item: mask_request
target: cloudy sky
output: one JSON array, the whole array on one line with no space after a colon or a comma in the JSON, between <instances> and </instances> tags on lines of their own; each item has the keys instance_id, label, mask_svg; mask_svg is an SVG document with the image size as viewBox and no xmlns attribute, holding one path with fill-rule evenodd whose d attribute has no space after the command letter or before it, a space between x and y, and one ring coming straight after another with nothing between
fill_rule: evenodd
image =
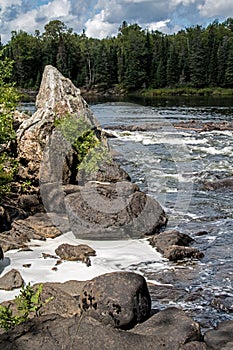
<instances>
[{"instance_id":1,"label":"cloudy sky","mask_svg":"<svg viewBox=\"0 0 233 350\"><path fill-rule=\"evenodd\" d=\"M223 20L228 17L233 17L233 0L0 0L0 32L3 43L7 42L11 36L11 31L20 29L33 34L36 29L44 32L44 25L51 20L58 19L62 21L76 32L80 34L84 28L87 35L90 36L100 38L116 34L121 23L125 20L130 24L137 23L143 28L156 29L166 33L173 33L184 27L198 24L205 25L216 19Z\"/></svg>"}]
</instances>

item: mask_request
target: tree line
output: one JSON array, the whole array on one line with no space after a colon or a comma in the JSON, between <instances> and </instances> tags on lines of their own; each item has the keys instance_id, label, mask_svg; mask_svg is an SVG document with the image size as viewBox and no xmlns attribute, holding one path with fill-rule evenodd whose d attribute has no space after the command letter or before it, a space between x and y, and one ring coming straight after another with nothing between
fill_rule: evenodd
<instances>
[{"instance_id":1,"label":"tree line","mask_svg":"<svg viewBox=\"0 0 233 350\"><path fill-rule=\"evenodd\" d=\"M14 61L12 79L19 88L38 88L45 65L50 64L58 68L62 74L71 79L77 86L89 89L97 88L105 90L116 87L130 91L145 88L155 88L188 86L197 88L218 86L233 88L233 18L229 18L220 23L216 20L204 28L198 25L184 29L173 35L167 35L158 31L150 31L143 29L137 24L128 24L124 21L119 29L117 36L102 39L88 38L84 31L80 34L75 33L62 22L58 20L54 20L45 25L42 35L37 29L33 35L21 30L12 32L11 38L7 44L1 46L4 56Z\"/></svg>"}]
</instances>

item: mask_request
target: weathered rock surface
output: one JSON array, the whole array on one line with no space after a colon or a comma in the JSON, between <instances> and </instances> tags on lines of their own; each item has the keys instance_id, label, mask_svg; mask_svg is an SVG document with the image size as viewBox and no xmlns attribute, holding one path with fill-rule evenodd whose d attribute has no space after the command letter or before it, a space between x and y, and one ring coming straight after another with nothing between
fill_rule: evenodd
<instances>
[{"instance_id":1,"label":"weathered rock surface","mask_svg":"<svg viewBox=\"0 0 233 350\"><path fill-rule=\"evenodd\" d=\"M222 322L218 325L217 329L211 330L205 333L204 338L204 339L206 343L211 349L216 350L232 350L233 348L233 321L226 321Z\"/></svg>"},{"instance_id":2,"label":"weathered rock surface","mask_svg":"<svg viewBox=\"0 0 233 350\"><path fill-rule=\"evenodd\" d=\"M171 261L176 261L180 260L193 258L194 259L200 259L204 257L204 254L197 249L198 248L180 246L176 245L172 245L165 249L164 253L164 257L170 260Z\"/></svg>"},{"instance_id":3,"label":"weathered rock surface","mask_svg":"<svg viewBox=\"0 0 233 350\"><path fill-rule=\"evenodd\" d=\"M191 237L176 230L169 230L156 235L155 235L148 240L151 245L157 249L160 253L164 253L165 249L172 245L183 246L189 246L190 243L194 242L194 241Z\"/></svg>"},{"instance_id":4,"label":"weathered rock surface","mask_svg":"<svg viewBox=\"0 0 233 350\"><path fill-rule=\"evenodd\" d=\"M201 341L201 336L200 327L198 323L197 323L187 316L183 310L174 307L170 307L154 315L147 320L143 323L136 326L133 330L134 333L147 335L151 336L155 333L160 340L160 341L164 343L164 348L170 350L177 349L181 346L189 342L194 341Z\"/></svg>"},{"instance_id":5,"label":"weathered rock surface","mask_svg":"<svg viewBox=\"0 0 233 350\"><path fill-rule=\"evenodd\" d=\"M88 282L84 287L80 296L80 305L83 312L99 320L103 323L112 325L113 327L127 329L132 327L136 324L143 321L149 317L151 306L151 301L146 282L143 276L130 272L116 272L112 273L106 274L97 277Z\"/></svg>"},{"instance_id":6,"label":"weathered rock surface","mask_svg":"<svg viewBox=\"0 0 233 350\"><path fill-rule=\"evenodd\" d=\"M73 232L78 238L89 239L114 239L137 238L158 232L160 228L166 225L167 218L162 208L159 203L139 190L137 186L127 181L113 183L107 183L89 182L84 186L80 186L78 191L73 194L68 195L65 200L70 223Z\"/></svg>"},{"instance_id":7,"label":"weathered rock surface","mask_svg":"<svg viewBox=\"0 0 233 350\"><path fill-rule=\"evenodd\" d=\"M24 282L19 271L13 269L7 273L2 277L0 279L0 289L9 291L14 289L19 288L23 285Z\"/></svg>"},{"instance_id":8,"label":"weathered rock surface","mask_svg":"<svg viewBox=\"0 0 233 350\"><path fill-rule=\"evenodd\" d=\"M161 326L154 324L153 328L146 328L139 333L138 331L124 331L103 325L101 322L89 316L76 316L69 318L64 318L58 315L48 315L35 318L17 327L11 331L0 336L0 348L7 350L22 349L27 350L31 349L52 350L60 350L64 349L69 350L100 350L126 350L149 350L153 349L160 350L179 350L184 344L188 345L191 338L199 338L199 333L195 323L187 317L186 322L188 322L185 327L178 322L182 316L180 312L179 319L176 319L176 325L169 323L172 319L164 317L164 324L167 319L167 324L162 325L169 331L166 335L160 332ZM190 348L186 349L204 350L203 343L200 342L200 347ZM154 323L153 316L151 323Z\"/></svg>"},{"instance_id":9,"label":"weathered rock surface","mask_svg":"<svg viewBox=\"0 0 233 350\"><path fill-rule=\"evenodd\" d=\"M233 188L233 177L227 177L229 178L225 178L213 181L205 181L202 187L202 189L207 190L223 190L229 188Z\"/></svg>"},{"instance_id":10,"label":"weathered rock surface","mask_svg":"<svg viewBox=\"0 0 233 350\"><path fill-rule=\"evenodd\" d=\"M200 342L194 341L195 342L190 342L180 347L179 350L211 350L204 342Z\"/></svg>"},{"instance_id":11,"label":"weathered rock surface","mask_svg":"<svg viewBox=\"0 0 233 350\"><path fill-rule=\"evenodd\" d=\"M21 125L17 133L18 154L19 162L19 175L24 179L28 179L38 184L40 176L42 182L50 182L62 180L61 170L63 165L63 173L66 174L66 181L69 182L69 179L72 175L72 171L78 170L71 167L73 159L71 154L70 146L58 130L54 126L55 119L65 115L68 113L77 118L81 116L86 119L92 128L98 128L98 122L80 94L80 90L75 87L71 81L60 74L57 69L51 66L46 66L43 75L40 89L36 101L36 106L37 110L32 117L24 121ZM41 165L43 158L45 162ZM69 157L66 156L70 151Z\"/></svg>"},{"instance_id":12,"label":"weathered rock surface","mask_svg":"<svg viewBox=\"0 0 233 350\"><path fill-rule=\"evenodd\" d=\"M56 227L54 224L54 220L51 220L51 216L45 213L38 213L32 216L31 216L24 220L16 220L12 223L12 227L10 231L7 231L0 234L0 243L4 251L12 249L17 249L25 247L25 244L29 242L31 239L35 239L44 240L47 238L54 238L58 236L63 232L67 232L69 228L69 225L65 231L65 223L63 223L59 230L58 216L56 217L57 223ZM61 222L62 221L63 217L60 217Z\"/></svg>"},{"instance_id":13,"label":"weathered rock surface","mask_svg":"<svg viewBox=\"0 0 233 350\"><path fill-rule=\"evenodd\" d=\"M87 264L87 266L90 266L91 264L90 260L90 256L94 256L96 255L96 251L89 246L84 244L81 244L76 246L68 244L62 244L57 248L56 248L55 252L61 259L71 261L81 261Z\"/></svg>"}]
</instances>

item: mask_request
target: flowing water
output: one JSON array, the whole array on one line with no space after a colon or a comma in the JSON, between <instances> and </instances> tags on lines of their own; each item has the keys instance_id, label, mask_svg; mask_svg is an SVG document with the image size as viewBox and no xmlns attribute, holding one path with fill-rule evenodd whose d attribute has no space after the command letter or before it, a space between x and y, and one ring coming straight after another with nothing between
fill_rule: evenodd
<instances>
[{"instance_id":1,"label":"flowing water","mask_svg":"<svg viewBox=\"0 0 233 350\"><path fill-rule=\"evenodd\" d=\"M144 101L91 103L91 107L101 124L102 128L115 127L113 133L115 137L110 139L110 144L120 161L132 178L141 188L160 202L169 216L168 229L177 229L192 236L195 240L195 246L206 254L201 261L178 264L165 262L164 267L165 275L170 268L174 273L173 283L178 287L183 289L189 296L181 296L178 300L168 303L174 305L179 305L185 309L206 328L216 325L220 320L233 319L233 227L233 187L222 188L215 190L208 190L202 185L208 182L233 176L233 145L232 130L221 131L199 132L191 130L174 129L173 123L184 121L198 120L204 122L213 122L232 121L233 110L230 99L222 100L209 100L204 99L171 99ZM132 266L132 270L142 272L149 280L158 280L159 275L157 267L152 264ZM118 125L127 125L148 124L157 124L157 129L144 131L125 131L117 130ZM168 305L160 305L157 301L153 300L154 307L162 308ZM159 280L165 284L166 277Z\"/></svg>"}]
</instances>

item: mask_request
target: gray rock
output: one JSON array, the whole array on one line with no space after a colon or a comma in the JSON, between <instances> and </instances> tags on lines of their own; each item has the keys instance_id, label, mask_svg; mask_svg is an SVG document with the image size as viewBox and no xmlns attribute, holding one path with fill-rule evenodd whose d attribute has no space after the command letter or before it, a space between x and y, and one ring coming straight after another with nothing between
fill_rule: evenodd
<instances>
[{"instance_id":1,"label":"gray rock","mask_svg":"<svg viewBox=\"0 0 233 350\"><path fill-rule=\"evenodd\" d=\"M211 349L216 350L232 350L233 346L233 321L223 321L225 322L221 322L218 326L217 329L211 330L206 332L204 336L204 340L205 342Z\"/></svg>"},{"instance_id":2,"label":"gray rock","mask_svg":"<svg viewBox=\"0 0 233 350\"><path fill-rule=\"evenodd\" d=\"M153 349L160 350L172 350L165 348L156 334L152 336L148 336L136 334L116 329L109 326L105 326L97 320L91 317L82 316L81 317L64 318L57 315L48 315L35 318L27 322L4 334L0 335L0 348L6 350L30 350L35 349L48 350L100 350L136 350L149 350Z\"/></svg>"},{"instance_id":3,"label":"gray rock","mask_svg":"<svg viewBox=\"0 0 233 350\"><path fill-rule=\"evenodd\" d=\"M22 286L24 282L19 271L13 269L7 273L2 277L0 279L0 289L9 291L14 289L22 287Z\"/></svg>"},{"instance_id":4,"label":"gray rock","mask_svg":"<svg viewBox=\"0 0 233 350\"><path fill-rule=\"evenodd\" d=\"M164 253L164 250L170 246L173 245L183 246L187 246L194 241L191 237L176 230L169 230L164 232L163 232L158 235L155 235L149 239L150 244L157 249L160 253Z\"/></svg>"},{"instance_id":5,"label":"gray rock","mask_svg":"<svg viewBox=\"0 0 233 350\"><path fill-rule=\"evenodd\" d=\"M78 238L87 239L114 239L137 238L157 232L162 226L166 225L167 218L162 208L157 201L140 191L137 186L127 181L111 183L88 182L85 186L79 186L79 191L67 196L65 200L70 223L73 232Z\"/></svg>"},{"instance_id":6,"label":"gray rock","mask_svg":"<svg viewBox=\"0 0 233 350\"><path fill-rule=\"evenodd\" d=\"M76 246L68 244L62 244L57 248L56 248L55 252L61 259L71 261L81 261L85 263L89 266L90 266L90 261L89 257L91 256L95 256L96 255L96 251L89 246L84 244L81 244Z\"/></svg>"},{"instance_id":7,"label":"gray rock","mask_svg":"<svg viewBox=\"0 0 233 350\"><path fill-rule=\"evenodd\" d=\"M83 312L99 320L103 323L112 325L113 327L127 329L132 327L136 324L143 321L149 317L151 306L151 300L146 282L143 276L132 272L112 272L114 273L105 274L97 277L88 282L84 287L80 296L80 305Z\"/></svg>"},{"instance_id":8,"label":"gray rock","mask_svg":"<svg viewBox=\"0 0 233 350\"><path fill-rule=\"evenodd\" d=\"M80 94L80 90L75 87L71 81L60 74L57 69L51 66L46 66L44 71L40 88L36 101L36 106L37 110L32 117L26 120L21 124L17 134L18 153L19 163L19 174L21 178L31 180L35 183L39 184L39 177L42 182L56 182L62 180L64 173L68 184L73 171L77 173L77 169L69 167L73 158L69 143L64 138L59 131L54 126L55 119L68 113L76 118L81 116L87 120L92 128L99 128L98 122Z\"/></svg>"},{"instance_id":9,"label":"gray rock","mask_svg":"<svg viewBox=\"0 0 233 350\"><path fill-rule=\"evenodd\" d=\"M170 260L171 261L176 261L186 259L200 259L204 257L204 254L201 252L196 248L180 246L176 245L172 245L165 249L164 253L164 257Z\"/></svg>"},{"instance_id":10,"label":"gray rock","mask_svg":"<svg viewBox=\"0 0 233 350\"><path fill-rule=\"evenodd\" d=\"M183 310L174 307L170 307L154 315L143 323L136 326L133 330L134 333L147 335L152 337L155 333L159 339L161 343L164 343L164 349L171 350L177 350L183 345L189 342L194 341L200 341L201 337L200 326L194 320L187 316Z\"/></svg>"},{"instance_id":11,"label":"gray rock","mask_svg":"<svg viewBox=\"0 0 233 350\"><path fill-rule=\"evenodd\" d=\"M204 342L200 342L194 341L195 342L191 342L184 345L179 348L179 350L211 350Z\"/></svg>"}]
</instances>

